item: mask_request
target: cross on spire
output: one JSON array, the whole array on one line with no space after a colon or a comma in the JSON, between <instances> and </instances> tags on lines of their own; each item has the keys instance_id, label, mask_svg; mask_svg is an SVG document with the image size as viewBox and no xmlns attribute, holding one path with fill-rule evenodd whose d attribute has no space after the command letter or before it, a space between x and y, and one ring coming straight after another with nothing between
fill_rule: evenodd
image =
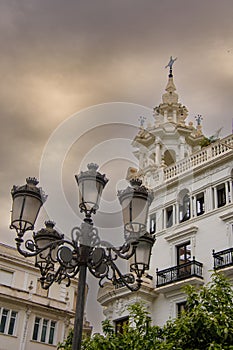
<instances>
[{"instance_id":1,"label":"cross on spire","mask_svg":"<svg viewBox=\"0 0 233 350\"><path fill-rule=\"evenodd\" d=\"M168 63L165 67L165 69L169 67L170 71L169 69L169 77L173 77L172 71L172 67L174 63L177 59L177 57L173 59L171 55L170 58L170 59Z\"/></svg>"}]
</instances>

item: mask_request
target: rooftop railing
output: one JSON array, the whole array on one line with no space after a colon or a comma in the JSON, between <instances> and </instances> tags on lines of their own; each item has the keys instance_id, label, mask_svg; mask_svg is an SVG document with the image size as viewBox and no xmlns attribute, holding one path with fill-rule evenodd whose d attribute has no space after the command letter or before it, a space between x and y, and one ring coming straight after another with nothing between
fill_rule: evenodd
<instances>
[{"instance_id":1,"label":"rooftop railing","mask_svg":"<svg viewBox=\"0 0 233 350\"><path fill-rule=\"evenodd\" d=\"M166 181L184 173L189 170L194 169L201 165L206 163L232 151L233 147L233 133L232 135L217 141L210 145L195 153L172 165L165 168L164 171L164 181Z\"/></svg>"}]
</instances>

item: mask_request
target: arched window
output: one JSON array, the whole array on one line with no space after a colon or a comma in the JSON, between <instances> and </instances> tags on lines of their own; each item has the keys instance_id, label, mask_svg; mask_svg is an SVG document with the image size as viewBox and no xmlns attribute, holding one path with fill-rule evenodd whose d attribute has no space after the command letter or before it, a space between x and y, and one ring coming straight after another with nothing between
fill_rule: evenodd
<instances>
[{"instance_id":1,"label":"arched window","mask_svg":"<svg viewBox=\"0 0 233 350\"><path fill-rule=\"evenodd\" d=\"M150 215L149 218L149 231L152 235L153 234L156 232L156 213L154 213Z\"/></svg>"},{"instance_id":2,"label":"arched window","mask_svg":"<svg viewBox=\"0 0 233 350\"><path fill-rule=\"evenodd\" d=\"M187 189L185 189L180 192L178 200L179 206L179 222L183 222L190 219L190 198L189 193Z\"/></svg>"},{"instance_id":3,"label":"arched window","mask_svg":"<svg viewBox=\"0 0 233 350\"><path fill-rule=\"evenodd\" d=\"M174 150L166 150L164 153L164 161L167 166L171 166L170 165L175 163L176 161L176 155Z\"/></svg>"}]
</instances>

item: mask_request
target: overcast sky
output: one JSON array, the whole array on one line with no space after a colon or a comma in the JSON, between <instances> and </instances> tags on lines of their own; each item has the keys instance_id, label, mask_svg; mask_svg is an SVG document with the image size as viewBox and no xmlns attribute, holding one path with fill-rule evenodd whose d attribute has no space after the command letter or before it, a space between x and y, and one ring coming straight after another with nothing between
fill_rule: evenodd
<instances>
[{"instance_id":1,"label":"overcast sky","mask_svg":"<svg viewBox=\"0 0 233 350\"><path fill-rule=\"evenodd\" d=\"M195 121L195 115L199 114L203 115L203 128L208 137L222 127L221 136L230 135L232 128L233 62L233 0L50 0L0 0L0 70L1 84L0 88L1 124L0 149L1 164L0 173L0 187L1 241L13 244L14 233L8 229L11 202L10 191L13 184L23 184L27 176L39 176L44 161L45 147L61 124L66 126L70 120L70 116L76 114L77 140L70 141L70 148L61 171L66 199L72 206L74 201L73 188L69 185L70 181L75 186L73 177L74 171L78 171L83 160L94 149L103 155L101 145L108 145L112 139L124 139L127 143L137 132L138 117L159 104L167 82L167 72L164 68L171 55L178 58L174 66L174 78L180 100L189 109L189 121ZM108 125L103 125L101 117L87 114L79 116L78 112L95 105L111 102L121 102L145 106L145 111L140 107L135 113L135 121L132 123L132 108L128 127L116 114L114 124L110 116ZM130 148L125 149L127 156L117 155L126 166L117 166L118 171L111 171L114 167L109 159L103 160L104 170L114 177L123 176L129 162L134 162L129 155ZM99 314L91 312L89 307L88 318L98 329ZM49 176L54 176L53 169L48 169ZM91 123L97 120L97 124L92 130ZM80 124L85 127L80 135ZM58 208L61 204L56 200L55 204Z\"/></svg>"}]
</instances>

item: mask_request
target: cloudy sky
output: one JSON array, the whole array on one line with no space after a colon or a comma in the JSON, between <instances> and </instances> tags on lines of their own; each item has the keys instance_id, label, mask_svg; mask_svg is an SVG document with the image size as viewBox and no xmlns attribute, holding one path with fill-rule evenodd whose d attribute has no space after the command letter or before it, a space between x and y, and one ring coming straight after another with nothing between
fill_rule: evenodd
<instances>
[{"instance_id":1,"label":"cloudy sky","mask_svg":"<svg viewBox=\"0 0 233 350\"><path fill-rule=\"evenodd\" d=\"M73 188L69 184L74 182L73 177L74 172L79 170L83 158L89 158L92 149L104 155L103 148L109 147L111 140L122 139L127 143L136 134L139 115L145 114L161 102L161 96L167 83L167 73L164 68L171 55L178 58L174 67L174 79L181 102L186 105L189 111L189 120L194 121L195 114L203 115L203 127L206 134L211 135L222 126L221 137L231 133L232 126L233 64L233 0L49 0L0 0L0 70L1 84L0 88L1 124L0 149L1 164L0 171L0 187L1 241L13 244L14 233L9 230L10 190L13 184L23 184L27 176L39 176L41 169L51 178L58 169L44 167L46 146L56 133L70 122L70 116L76 115L77 139L73 138L67 146L68 151L60 169L66 200L72 207L74 202ZM119 102L143 106L135 110L135 122L131 120L134 109L130 109L130 120L127 127L119 116L109 117L109 123L103 122L100 111L88 114L80 112L87 108L95 112L95 105ZM128 165L127 160L133 164L134 160L129 157L129 148L124 147L128 155L118 155L123 165L116 169L106 155L104 171L108 172L113 177L123 176ZM98 330L99 318L88 309L88 317ZM60 146L64 145L62 136L60 136ZM59 151L56 147L54 154L58 157ZM56 200L54 206L62 206Z\"/></svg>"}]
</instances>

